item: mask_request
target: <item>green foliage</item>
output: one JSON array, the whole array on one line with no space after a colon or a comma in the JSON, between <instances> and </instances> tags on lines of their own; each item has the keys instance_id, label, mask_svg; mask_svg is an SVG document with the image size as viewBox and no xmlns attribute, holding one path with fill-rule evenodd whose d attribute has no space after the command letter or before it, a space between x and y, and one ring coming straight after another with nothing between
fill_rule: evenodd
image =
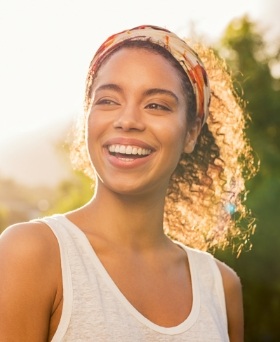
<instances>
[{"instance_id":1,"label":"green foliage","mask_svg":"<svg viewBox=\"0 0 280 342\"><path fill-rule=\"evenodd\" d=\"M248 17L244 17L234 21L229 25L221 42L223 48L227 55L227 62L230 66L233 73L237 93L245 100L246 107L252 118L252 122L248 131L253 143L260 154L261 161L265 157L267 152L271 149L278 155L278 162L279 164L280 142L280 117L279 113L280 107L280 79L276 79L272 76L270 66L280 61L278 54L274 55L270 55L261 34L257 29L257 24L249 21ZM265 166L268 166L266 161Z\"/></svg>"},{"instance_id":2,"label":"green foliage","mask_svg":"<svg viewBox=\"0 0 280 342\"><path fill-rule=\"evenodd\" d=\"M9 226L15 223L26 221L41 216L42 212L40 208L40 204L44 202L47 204L51 201L51 190L47 188L41 187L37 187L35 188L22 185L13 180L0 177L0 233Z\"/></svg>"},{"instance_id":3,"label":"green foliage","mask_svg":"<svg viewBox=\"0 0 280 342\"><path fill-rule=\"evenodd\" d=\"M280 80L273 77L269 66L280 60L278 54L270 55L261 33L257 30L257 24L252 22L246 17L234 21L229 25L221 42L220 52L223 54L231 68L236 91L244 100L245 107L252 120L248 128L248 135L256 154L260 160L260 173L248 183L249 192L247 203L256 218L257 229L251 240L253 246L251 251L243 252L237 260L230 250L224 251L217 251L216 256L232 266L240 276L243 284L245 317L245 340L249 342L266 341L280 341L279 323L280 305L280 268L279 264L280 234L280 213L279 209L280 185Z\"/></svg>"},{"instance_id":4,"label":"green foliage","mask_svg":"<svg viewBox=\"0 0 280 342\"><path fill-rule=\"evenodd\" d=\"M90 179L81 172L75 172L72 179L64 181L60 183L56 192L56 198L54 201L54 203L46 214L50 215L56 213L64 213L76 209L80 207L90 200L93 194L94 189L92 180Z\"/></svg>"}]
</instances>

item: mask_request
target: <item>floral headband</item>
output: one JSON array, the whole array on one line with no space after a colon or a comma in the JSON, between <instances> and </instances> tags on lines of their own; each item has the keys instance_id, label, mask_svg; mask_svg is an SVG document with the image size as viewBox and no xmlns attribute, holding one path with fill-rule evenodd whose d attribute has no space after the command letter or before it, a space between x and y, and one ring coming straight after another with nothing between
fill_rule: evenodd
<instances>
[{"instance_id":1,"label":"floral headband","mask_svg":"<svg viewBox=\"0 0 280 342\"><path fill-rule=\"evenodd\" d=\"M97 51L90 65L87 80L87 96L89 93L93 76L100 66L103 60L122 43L125 41L148 41L166 48L180 64L186 73L192 85L194 93L196 97L197 111L197 116L201 118L202 125L205 123L209 112L210 92L209 82L206 71L202 62L194 50L183 40L173 33L163 28L149 25L142 25L110 36L100 47Z\"/></svg>"}]
</instances>

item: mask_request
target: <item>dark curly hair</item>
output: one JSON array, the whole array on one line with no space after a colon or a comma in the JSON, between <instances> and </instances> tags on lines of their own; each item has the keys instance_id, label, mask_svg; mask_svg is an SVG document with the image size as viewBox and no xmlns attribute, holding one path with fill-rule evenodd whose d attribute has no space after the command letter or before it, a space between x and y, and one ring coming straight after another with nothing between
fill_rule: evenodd
<instances>
[{"instance_id":1,"label":"dark curly hair","mask_svg":"<svg viewBox=\"0 0 280 342\"><path fill-rule=\"evenodd\" d=\"M254 221L244 203L246 195L245 181L255 174L256 170L255 162L251 148L245 134L245 130L248 119L241 101L235 94L230 75L224 62L211 49L197 44L194 48L203 62L210 81L211 95L210 114L199 135L195 149L191 154L183 153L180 161L171 178L166 197L164 217L164 228L167 235L192 247L206 250L218 247L222 248L232 243L239 253L246 243L254 228ZM196 101L192 86L188 77L178 61L171 54L166 46L161 46L148 41L125 41L104 59L99 67L119 49L128 48L140 48L149 50L166 58L180 73L188 110L186 114L189 126L196 120ZM99 68L93 76L90 72L87 76L84 115L81 121L79 121L71 153L71 157L74 167L82 170L94 180L94 172L90 163L85 140L85 128L87 113L90 107L92 85L98 73Z\"/></svg>"}]
</instances>

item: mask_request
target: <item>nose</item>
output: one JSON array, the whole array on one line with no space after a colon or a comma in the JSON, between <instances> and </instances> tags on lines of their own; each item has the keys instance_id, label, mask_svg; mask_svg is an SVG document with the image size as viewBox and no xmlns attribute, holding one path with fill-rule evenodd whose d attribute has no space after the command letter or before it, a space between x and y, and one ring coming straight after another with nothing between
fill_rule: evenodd
<instances>
[{"instance_id":1,"label":"nose","mask_svg":"<svg viewBox=\"0 0 280 342\"><path fill-rule=\"evenodd\" d=\"M113 127L117 129L120 129L124 131L128 131L135 130L142 131L145 129L145 125L142 118L141 111L136 106L128 105L127 105L120 110L119 114L115 119L113 123Z\"/></svg>"}]
</instances>

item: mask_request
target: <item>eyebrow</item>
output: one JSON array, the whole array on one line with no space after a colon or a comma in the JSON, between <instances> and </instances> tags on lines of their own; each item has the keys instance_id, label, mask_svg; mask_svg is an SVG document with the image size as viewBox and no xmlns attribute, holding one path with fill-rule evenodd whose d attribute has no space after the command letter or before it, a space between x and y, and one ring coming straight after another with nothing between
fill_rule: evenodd
<instances>
[{"instance_id":1,"label":"eyebrow","mask_svg":"<svg viewBox=\"0 0 280 342\"><path fill-rule=\"evenodd\" d=\"M161 88L153 88L149 89L144 92L144 96L150 96L160 94L171 96L173 98L174 98L177 103L179 102L179 100L176 94L173 92L169 90ZM113 90L118 92L122 92L122 88L116 84L112 83L108 83L100 86L94 91L97 92L104 90Z\"/></svg>"},{"instance_id":2,"label":"eyebrow","mask_svg":"<svg viewBox=\"0 0 280 342\"><path fill-rule=\"evenodd\" d=\"M160 88L153 88L146 90L144 93L145 96L150 96L159 94L168 95L174 98L177 103L179 102L179 100L175 93L169 90Z\"/></svg>"},{"instance_id":3,"label":"eyebrow","mask_svg":"<svg viewBox=\"0 0 280 342\"><path fill-rule=\"evenodd\" d=\"M109 84L105 84L98 87L95 91L96 92L98 92L104 90L116 90L114 91L122 92L121 86L120 88L118 85L111 83L107 83Z\"/></svg>"}]
</instances>

